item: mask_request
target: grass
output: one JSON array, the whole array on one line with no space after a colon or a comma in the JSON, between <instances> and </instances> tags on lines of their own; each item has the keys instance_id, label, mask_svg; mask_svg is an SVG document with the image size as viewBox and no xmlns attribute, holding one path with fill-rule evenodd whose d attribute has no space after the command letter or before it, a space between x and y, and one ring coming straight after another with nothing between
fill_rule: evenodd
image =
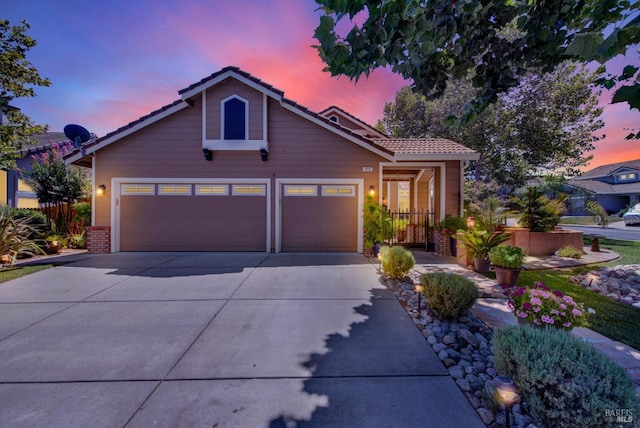
<instances>
[{"instance_id":1,"label":"grass","mask_svg":"<svg viewBox=\"0 0 640 428\"><path fill-rule=\"evenodd\" d=\"M597 225L594 220L593 216L570 216L566 217L562 217L560 220L560 224L587 225L593 225L591 226ZM622 221L622 218L616 215L614 216L608 216L608 225L615 222Z\"/></svg>"},{"instance_id":2,"label":"grass","mask_svg":"<svg viewBox=\"0 0 640 428\"><path fill-rule=\"evenodd\" d=\"M542 281L552 289L557 289L571 296L576 300L584 303L586 307L593 308L597 313L589 315L587 327L614 340L622 342L636 349L640 349L640 335L636 332L640 331L640 309L635 308L615 301L577 285L568 282L569 277L574 276L580 273L595 270L602 266L611 267L623 264L640 264L640 242L634 241L624 241L608 239L604 239L600 241L601 248L611 249L621 255L620 259L605 263L576 267L568 269L558 269L523 271L519 277L518 284L523 286L532 284L536 281ZM590 238L585 238L585 245L590 245Z\"/></svg>"},{"instance_id":3,"label":"grass","mask_svg":"<svg viewBox=\"0 0 640 428\"><path fill-rule=\"evenodd\" d=\"M54 266L53 264L48 264L44 265L24 266L17 266L4 268L0 269L0 283L1 283L24 276L38 271L50 268Z\"/></svg>"}]
</instances>

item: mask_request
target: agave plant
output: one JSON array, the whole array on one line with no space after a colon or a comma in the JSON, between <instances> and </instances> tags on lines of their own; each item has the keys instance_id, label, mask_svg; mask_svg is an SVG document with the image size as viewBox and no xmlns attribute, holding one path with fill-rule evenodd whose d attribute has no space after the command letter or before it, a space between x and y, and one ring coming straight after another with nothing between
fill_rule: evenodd
<instances>
[{"instance_id":1,"label":"agave plant","mask_svg":"<svg viewBox=\"0 0 640 428\"><path fill-rule=\"evenodd\" d=\"M492 232L475 229L469 229L471 230L458 232L455 236L461 243L471 257L477 257L482 259L486 259L490 250L509 239L510 235L506 233L498 232Z\"/></svg>"},{"instance_id":2,"label":"agave plant","mask_svg":"<svg viewBox=\"0 0 640 428\"><path fill-rule=\"evenodd\" d=\"M45 253L37 241L31 238L37 230L30 223L30 217L18 218L14 217L14 210L8 207L5 207L0 210L0 256L7 260L8 264L12 267L19 255L28 255L43 254Z\"/></svg>"}]
</instances>

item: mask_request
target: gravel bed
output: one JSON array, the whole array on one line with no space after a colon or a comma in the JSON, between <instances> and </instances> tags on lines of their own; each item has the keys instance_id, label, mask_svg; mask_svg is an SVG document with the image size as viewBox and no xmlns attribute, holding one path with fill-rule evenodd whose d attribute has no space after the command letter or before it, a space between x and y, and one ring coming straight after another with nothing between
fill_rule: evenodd
<instances>
[{"instance_id":1,"label":"gravel bed","mask_svg":"<svg viewBox=\"0 0 640 428\"><path fill-rule=\"evenodd\" d=\"M493 362L492 343L493 331L480 320L469 312L464 316L449 320L438 320L425 308L426 298L421 299L421 311L418 313L418 301L413 279L402 281L391 280L383 276L384 283L392 291L418 327L429 344L448 370L450 374L484 423L491 428L505 425L505 412L493 402L491 397L493 393L493 380L497 375ZM526 402L522 401L512 407L510 415L511 425L521 428L538 428L531 416Z\"/></svg>"},{"instance_id":2,"label":"gravel bed","mask_svg":"<svg viewBox=\"0 0 640 428\"><path fill-rule=\"evenodd\" d=\"M635 264L633 265L619 265L612 268L603 267L596 271L585 272L577 276L571 277L569 281L605 296L613 300L630 305L640 309L640 265Z\"/></svg>"}]
</instances>

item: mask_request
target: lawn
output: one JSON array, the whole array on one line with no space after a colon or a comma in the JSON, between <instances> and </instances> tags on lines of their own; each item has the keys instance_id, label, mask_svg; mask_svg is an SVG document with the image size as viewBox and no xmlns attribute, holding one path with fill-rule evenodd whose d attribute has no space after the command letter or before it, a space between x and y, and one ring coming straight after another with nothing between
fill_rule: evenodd
<instances>
[{"instance_id":1,"label":"lawn","mask_svg":"<svg viewBox=\"0 0 640 428\"><path fill-rule=\"evenodd\" d=\"M53 264L45 264L47 265L24 266L17 266L4 268L0 269L0 283L2 283L14 279L42 270L50 268L54 266Z\"/></svg>"},{"instance_id":2,"label":"lawn","mask_svg":"<svg viewBox=\"0 0 640 428\"><path fill-rule=\"evenodd\" d=\"M640 349L640 309L635 308L615 301L579 286L569 283L567 278L582 272L596 270L601 266L611 267L622 264L640 264L640 242L603 239L600 246L621 254L621 258L611 262L565 269L535 270L522 272L518 281L518 285L530 285L537 281L542 281L552 289L558 289L564 293L572 296L575 300L583 302L586 306L594 309L597 313L589 315L587 327L614 340L624 343L636 349ZM590 238L585 238L585 245L590 245Z\"/></svg>"},{"instance_id":3,"label":"lawn","mask_svg":"<svg viewBox=\"0 0 640 428\"><path fill-rule=\"evenodd\" d=\"M597 225L594 220L594 216L569 216L560 218L560 224L586 225ZM616 215L614 216L608 216L608 224L616 222L622 221L622 218Z\"/></svg>"}]
</instances>

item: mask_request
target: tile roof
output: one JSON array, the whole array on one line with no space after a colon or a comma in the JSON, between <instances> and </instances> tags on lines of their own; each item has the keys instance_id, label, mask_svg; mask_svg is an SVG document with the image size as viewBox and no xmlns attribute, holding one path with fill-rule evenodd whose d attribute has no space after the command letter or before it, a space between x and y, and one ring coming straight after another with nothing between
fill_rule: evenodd
<instances>
[{"instance_id":1,"label":"tile roof","mask_svg":"<svg viewBox=\"0 0 640 428\"><path fill-rule=\"evenodd\" d=\"M377 144L387 148L395 153L402 154L473 154L475 151L460 144L447 139L436 138L414 139L401 139L389 138L387 139L381 138L375 140Z\"/></svg>"},{"instance_id":2,"label":"tile roof","mask_svg":"<svg viewBox=\"0 0 640 428\"><path fill-rule=\"evenodd\" d=\"M70 140L65 136L64 132L47 132L47 133L35 135L32 137L37 141L27 144L25 144L22 149L18 151L21 155L25 156L34 153L38 153L50 148L56 145L62 145Z\"/></svg>"},{"instance_id":3,"label":"tile roof","mask_svg":"<svg viewBox=\"0 0 640 428\"><path fill-rule=\"evenodd\" d=\"M224 73L231 72L249 80L275 95L283 103L335 129L379 151L390 155L399 154L417 154L421 155L440 154L461 154L468 155L476 152L452 141L444 139L402 139L380 138L369 138L330 120L324 116L283 96L284 92L242 70L233 66L229 66L179 91L180 95L193 91L224 74ZM178 99L136 120L84 145L82 149L86 150L139 125L145 126L144 122L159 115L168 110L178 106L183 103L188 103L188 100ZM332 106L345 114L365 124L365 122L337 107ZM74 153L65 156L68 158L73 157ZM323 110L327 111L333 107Z\"/></svg>"},{"instance_id":4,"label":"tile roof","mask_svg":"<svg viewBox=\"0 0 640 428\"><path fill-rule=\"evenodd\" d=\"M373 126L350 113L344 110L337 106L333 105L326 108L318 113L319 115L323 116L331 110L336 110L340 112L340 113L358 123L358 122L366 127L367 127L379 134L383 136L389 136L381 131L380 131Z\"/></svg>"},{"instance_id":5,"label":"tile roof","mask_svg":"<svg viewBox=\"0 0 640 428\"><path fill-rule=\"evenodd\" d=\"M640 158L639 159L626 161L610 164L600 166L585 172L580 176L573 179L576 180L588 180L593 178L606 177L610 175L617 170L623 168L627 168L636 169L640 170Z\"/></svg>"},{"instance_id":6,"label":"tile roof","mask_svg":"<svg viewBox=\"0 0 640 428\"><path fill-rule=\"evenodd\" d=\"M243 77L244 77L265 88L266 90L274 92L282 97L284 95L284 91L280 90L256 77L242 70L238 67L232 66L227 66L219 71L214 73L207 77L200 80L200 81L193 84L188 87L178 91L178 94L181 95L192 90L197 88L225 73L231 71L238 74Z\"/></svg>"}]
</instances>

